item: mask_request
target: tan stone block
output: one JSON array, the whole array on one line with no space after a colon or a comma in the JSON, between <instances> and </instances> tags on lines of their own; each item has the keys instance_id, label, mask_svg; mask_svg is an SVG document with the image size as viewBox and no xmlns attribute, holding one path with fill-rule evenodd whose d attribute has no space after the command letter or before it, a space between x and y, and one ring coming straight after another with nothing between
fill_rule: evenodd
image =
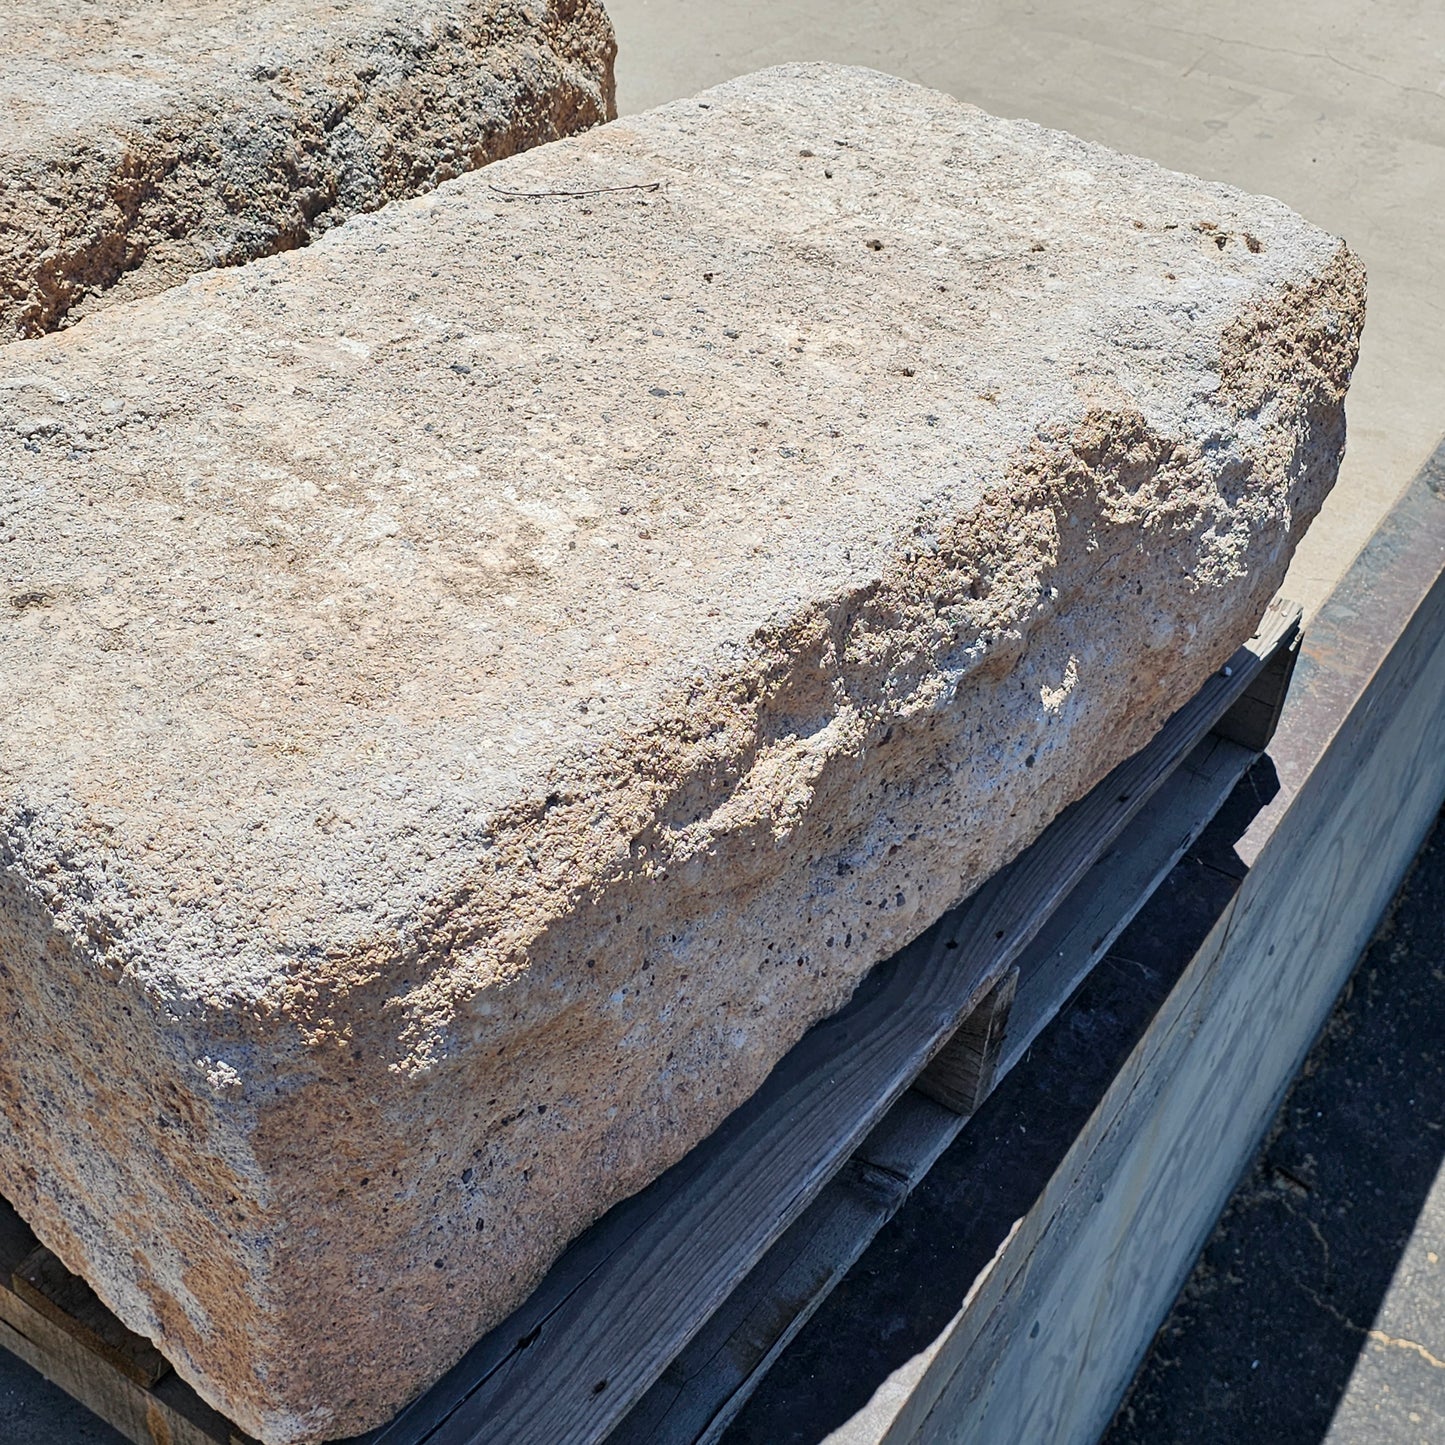
<instances>
[{"instance_id":1,"label":"tan stone block","mask_svg":"<svg viewBox=\"0 0 1445 1445\"><path fill-rule=\"evenodd\" d=\"M469 169L614 116L613 33L599 0L210 0L127 0L99 5L86 0L14 0L0 9L0 340L37 335L102 303L150 294L209 267L233 265L305 244L347 217L420 192Z\"/></svg>"},{"instance_id":2,"label":"tan stone block","mask_svg":"<svg viewBox=\"0 0 1445 1445\"><path fill-rule=\"evenodd\" d=\"M307 250L219 273L0 355L0 638L8 740L0 756L0 1186L58 1255L243 1427L278 1445L350 1432L384 1418L522 1299L570 1237L702 1138L863 975L1009 858L1152 733L1253 628L1336 472L1364 283L1349 250L1275 202L1195 180L866 71L796 65L508 160L338 229Z\"/></svg>"}]
</instances>

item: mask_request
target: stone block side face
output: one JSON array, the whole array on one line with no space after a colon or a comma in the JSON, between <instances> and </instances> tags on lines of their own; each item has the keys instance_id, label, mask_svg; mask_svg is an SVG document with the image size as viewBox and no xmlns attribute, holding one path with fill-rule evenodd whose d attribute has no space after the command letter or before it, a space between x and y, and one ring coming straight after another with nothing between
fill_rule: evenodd
<instances>
[{"instance_id":1,"label":"stone block side face","mask_svg":"<svg viewBox=\"0 0 1445 1445\"><path fill-rule=\"evenodd\" d=\"M303 13L299 38L237 47L235 74L208 74L189 90L183 81L143 117L111 112L98 101L93 125L30 149L0 150L0 341L37 336L102 304L152 294L205 269L236 264L303 245L351 216L430 189L451 177L615 117L615 37L600 0L449 0L409 3L370 6L376 23L334 39ZM241 13L250 7L211 5L199 8Z\"/></svg>"},{"instance_id":2,"label":"stone block side face","mask_svg":"<svg viewBox=\"0 0 1445 1445\"><path fill-rule=\"evenodd\" d=\"M0 855L0 1003L7 1039L0 1063L0 1176L5 1194L24 1217L40 1221L45 1241L71 1269L92 1279L111 1308L134 1328L165 1343L166 1354L186 1378L205 1379L219 1367L225 1388L206 1390L210 1399L237 1398L265 1392L264 1364L288 1347L283 1322L270 1299L272 1200L249 1155L250 1110L226 1106L231 1081L226 1069L196 1053L171 1003L103 961L103 955L57 922L59 900L14 869L14 857Z\"/></svg>"}]
</instances>

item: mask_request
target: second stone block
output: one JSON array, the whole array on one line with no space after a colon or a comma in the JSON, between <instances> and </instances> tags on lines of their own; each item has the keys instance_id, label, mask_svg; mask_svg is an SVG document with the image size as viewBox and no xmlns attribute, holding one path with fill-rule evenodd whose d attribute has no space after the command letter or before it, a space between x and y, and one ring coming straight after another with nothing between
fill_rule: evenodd
<instances>
[{"instance_id":1,"label":"second stone block","mask_svg":"<svg viewBox=\"0 0 1445 1445\"><path fill-rule=\"evenodd\" d=\"M499 158L586 128L615 114L612 28L598 0L358 0L342 5L303 0L189 0L95 6L82 0L34 0L0 11L0 342L44 333L100 301L149 294L211 267L232 265L302 245L352 214L371 210Z\"/></svg>"}]
</instances>

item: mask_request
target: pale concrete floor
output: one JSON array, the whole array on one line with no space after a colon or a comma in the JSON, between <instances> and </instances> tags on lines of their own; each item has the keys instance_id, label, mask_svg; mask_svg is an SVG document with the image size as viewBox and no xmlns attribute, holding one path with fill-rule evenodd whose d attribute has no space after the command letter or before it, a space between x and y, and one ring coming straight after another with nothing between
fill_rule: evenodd
<instances>
[{"instance_id":1,"label":"pale concrete floor","mask_svg":"<svg viewBox=\"0 0 1445 1445\"><path fill-rule=\"evenodd\" d=\"M943 90L1002 115L1027 117L1180 169L1277 196L1314 221L1346 237L1369 268L1370 294L1364 349L1349 402L1350 450L1335 493L1298 555L1285 591L1313 611L1445 431L1445 5L1438 0L1213 0L1207 5L1176 0L767 0L607 0L619 37L619 104L627 114L764 66L790 60L828 60L869 65Z\"/></svg>"}]
</instances>

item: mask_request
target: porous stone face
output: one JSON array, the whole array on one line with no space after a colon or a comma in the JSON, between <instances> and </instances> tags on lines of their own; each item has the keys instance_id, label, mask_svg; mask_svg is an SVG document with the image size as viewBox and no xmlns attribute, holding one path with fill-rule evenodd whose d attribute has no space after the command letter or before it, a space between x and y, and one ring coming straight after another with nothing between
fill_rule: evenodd
<instances>
[{"instance_id":1,"label":"porous stone face","mask_svg":"<svg viewBox=\"0 0 1445 1445\"><path fill-rule=\"evenodd\" d=\"M299 246L349 216L422 191L466 170L614 116L613 33L599 0L168 0L163 6L150 0L11 0L0 12L0 340L37 335L105 301L150 294L211 266L228 266Z\"/></svg>"},{"instance_id":2,"label":"porous stone face","mask_svg":"<svg viewBox=\"0 0 1445 1445\"><path fill-rule=\"evenodd\" d=\"M1363 275L1346 247L1285 209L865 71L789 66L504 162L337 229L307 250L228 270L0 354L0 643L8 737L0 758L0 1185L48 1245L242 1427L277 1445L345 1434L384 1419L521 1300L571 1236L706 1135L863 975L1006 861L1158 727L1252 630L1335 474L1363 307Z\"/></svg>"}]
</instances>

